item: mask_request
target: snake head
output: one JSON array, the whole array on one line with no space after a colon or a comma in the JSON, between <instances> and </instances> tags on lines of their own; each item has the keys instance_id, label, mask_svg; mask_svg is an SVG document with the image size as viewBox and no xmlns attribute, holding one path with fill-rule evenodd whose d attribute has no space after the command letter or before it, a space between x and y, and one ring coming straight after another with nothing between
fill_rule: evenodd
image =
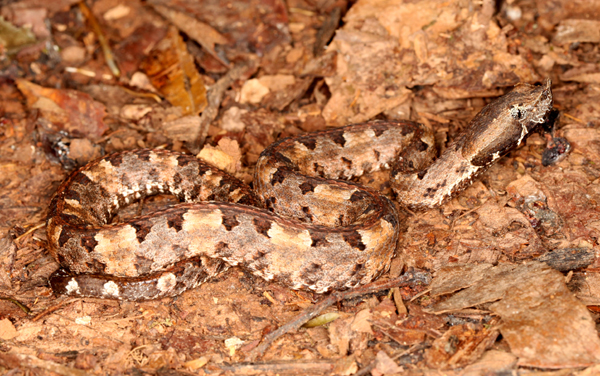
<instances>
[{"instance_id":1,"label":"snake head","mask_svg":"<svg viewBox=\"0 0 600 376\"><path fill-rule=\"evenodd\" d=\"M499 158L520 145L537 126L546 122L552 109L552 101L551 82L549 78L541 85L537 86L526 84L519 84L512 91L488 104L471 122L462 144L462 155L475 166L487 166Z\"/></svg>"}]
</instances>

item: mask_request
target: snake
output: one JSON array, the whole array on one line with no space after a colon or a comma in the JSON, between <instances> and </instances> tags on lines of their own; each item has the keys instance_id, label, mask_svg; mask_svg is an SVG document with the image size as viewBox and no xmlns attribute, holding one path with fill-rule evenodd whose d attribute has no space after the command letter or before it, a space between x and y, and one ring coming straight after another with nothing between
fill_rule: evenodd
<instances>
[{"instance_id":1,"label":"snake","mask_svg":"<svg viewBox=\"0 0 600 376\"><path fill-rule=\"evenodd\" d=\"M159 149L142 149L119 152L102 157L72 172L58 188L50 203L47 224L48 250L61 266L48 280L55 294L136 301L176 296L218 275L232 266L238 266L262 278L288 287L321 293L352 288L369 283L387 271L395 254L401 231L400 208L423 210L439 206L462 190L499 158L519 146L537 126L546 122L553 105L550 79L539 85L518 84L508 93L492 101L481 110L437 159L433 132L421 124L406 120L376 120L280 139L266 148L257 160L252 188L225 172L189 154ZM113 221L123 207L160 193L175 196L180 202L148 214L121 221ZM389 169L389 180L396 202L377 191L356 183L363 174Z\"/></svg>"}]
</instances>

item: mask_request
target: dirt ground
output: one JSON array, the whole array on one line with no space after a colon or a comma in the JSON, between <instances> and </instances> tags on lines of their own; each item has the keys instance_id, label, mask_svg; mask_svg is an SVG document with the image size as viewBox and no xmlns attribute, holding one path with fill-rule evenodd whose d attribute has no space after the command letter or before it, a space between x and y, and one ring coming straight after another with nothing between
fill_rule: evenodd
<instances>
[{"instance_id":1,"label":"dirt ground","mask_svg":"<svg viewBox=\"0 0 600 376\"><path fill-rule=\"evenodd\" d=\"M357 0L230 0L99 0L80 3L75 0L0 0L0 247L0 373L7 375L337 374L342 375L600 375L600 262L597 256L600 231L600 0ZM440 208L416 213L399 207L404 228L390 272L371 286L326 296L288 289L236 268L176 298L136 302L54 296L47 279L59 266L47 251L45 224L49 201L59 185L73 169L106 153L139 148L163 148L193 153L250 184L256 159L264 148L280 138L373 119L411 119L433 129L441 151L485 104L520 82L539 82L551 77L555 107L561 112L553 135L533 134L522 147L502 158L464 192ZM572 147L564 159L544 167L541 158L552 136L565 138ZM391 195L385 172L363 177L359 181ZM145 203L146 213L173 201L167 196Z\"/></svg>"}]
</instances>

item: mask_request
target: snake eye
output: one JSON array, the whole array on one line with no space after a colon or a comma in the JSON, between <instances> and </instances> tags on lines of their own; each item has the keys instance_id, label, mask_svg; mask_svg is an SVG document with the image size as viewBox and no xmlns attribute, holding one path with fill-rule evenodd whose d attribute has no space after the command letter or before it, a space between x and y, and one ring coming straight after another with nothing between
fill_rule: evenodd
<instances>
[{"instance_id":1,"label":"snake eye","mask_svg":"<svg viewBox=\"0 0 600 376\"><path fill-rule=\"evenodd\" d=\"M515 106L510 109L510 113L512 117L518 120L520 120L524 118L526 114L526 111L519 106Z\"/></svg>"}]
</instances>

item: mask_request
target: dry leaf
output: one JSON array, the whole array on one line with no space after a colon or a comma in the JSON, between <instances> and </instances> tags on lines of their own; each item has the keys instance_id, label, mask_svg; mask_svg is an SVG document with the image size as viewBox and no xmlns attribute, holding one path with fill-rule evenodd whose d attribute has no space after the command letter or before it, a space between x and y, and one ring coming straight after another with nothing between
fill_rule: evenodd
<instances>
[{"instance_id":1,"label":"dry leaf","mask_svg":"<svg viewBox=\"0 0 600 376\"><path fill-rule=\"evenodd\" d=\"M35 37L30 29L24 28L18 28L8 22L2 17L0 17L0 46L4 49L9 51L13 51L18 48L35 42Z\"/></svg>"},{"instance_id":2,"label":"dry leaf","mask_svg":"<svg viewBox=\"0 0 600 376\"><path fill-rule=\"evenodd\" d=\"M221 120L221 124L220 128L225 131L230 132L240 132L244 130L246 126L242 119L242 115L247 114L248 110L233 106L226 110L223 114Z\"/></svg>"},{"instance_id":3,"label":"dry leaf","mask_svg":"<svg viewBox=\"0 0 600 376\"><path fill-rule=\"evenodd\" d=\"M405 370L400 366L398 366L394 360L390 358L388 354L383 351L379 351L376 356L375 363L375 368L373 374L377 373L385 375L387 374L391 374L403 372Z\"/></svg>"},{"instance_id":4,"label":"dry leaf","mask_svg":"<svg viewBox=\"0 0 600 376\"><path fill-rule=\"evenodd\" d=\"M201 357L183 363L183 366L191 370L197 370L201 368L206 364L208 363L209 359L209 358L205 356L201 356Z\"/></svg>"},{"instance_id":5,"label":"dry leaf","mask_svg":"<svg viewBox=\"0 0 600 376\"><path fill-rule=\"evenodd\" d=\"M10 320L5 318L5 319L0 320L0 339L7 340L9 340L18 336L18 333L16 329Z\"/></svg>"},{"instance_id":6,"label":"dry leaf","mask_svg":"<svg viewBox=\"0 0 600 376\"><path fill-rule=\"evenodd\" d=\"M188 141L194 139L198 131L201 122L200 117L193 115L185 116L169 121L163 123L159 125L159 127L163 134L169 138L181 141Z\"/></svg>"},{"instance_id":7,"label":"dry leaf","mask_svg":"<svg viewBox=\"0 0 600 376\"><path fill-rule=\"evenodd\" d=\"M502 335L508 342L513 353L518 356L520 365L544 368L562 368L587 366L600 361L600 340L597 335L594 322L585 306L575 298L566 286L564 276L559 272L540 262L530 262L522 265L502 265L486 269L484 277L479 280L475 277L471 286L453 295L446 300L435 305L432 309L437 313L453 311L489 302L495 302L489 308L501 317L503 324L500 328Z\"/></svg>"},{"instance_id":8,"label":"dry leaf","mask_svg":"<svg viewBox=\"0 0 600 376\"><path fill-rule=\"evenodd\" d=\"M13 270L17 248L10 234L6 232L0 239L0 289L6 294L13 294L11 276ZM4 173L7 171L1 171Z\"/></svg>"},{"instance_id":9,"label":"dry leaf","mask_svg":"<svg viewBox=\"0 0 600 376\"><path fill-rule=\"evenodd\" d=\"M350 345L350 341L353 336L352 329L351 331L350 326L353 318L349 317L336 320L329 325L328 330L331 344L337 347L339 355L346 356L348 352Z\"/></svg>"},{"instance_id":10,"label":"dry leaf","mask_svg":"<svg viewBox=\"0 0 600 376\"><path fill-rule=\"evenodd\" d=\"M171 27L166 37L159 42L139 67L145 71L151 82L172 105L181 107L184 115L197 115L204 110L207 104L206 95L206 89L202 78L196 69L193 58L188 53L185 43L175 27Z\"/></svg>"},{"instance_id":11,"label":"dry leaf","mask_svg":"<svg viewBox=\"0 0 600 376\"><path fill-rule=\"evenodd\" d=\"M264 96L266 96L270 91L268 87L257 79L250 79L245 82L240 92L238 101L243 104L247 103L256 104L260 103Z\"/></svg>"},{"instance_id":12,"label":"dry leaf","mask_svg":"<svg viewBox=\"0 0 600 376\"><path fill-rule=\"evenodd\" d=\"M234 174L241 168L241 152L237 141L224 137L219 142L217 148L209 145L205 145L198 155L199 158L229 173Z\"/></svg>"},{"instance_id":13,"label":"dry leaf","mask_svg":"<svg viewBox=\"0 0 600 376\"><path fill-rule=\"evenodd\" d=\"M489 350L483 354L481 358L474 363L464 368L462 372L462 376L473 376L490 375L513 374L512 370L516 367L517 359L514 355L503 351L493 350Z\"/></svg>"},{"instance_id":14,"label":"dry leaf","mask_svg":"<svg viewBox=\"0 0 600 376\"><path fill-rule=\"evenodd\" d=\"M214 49L215 44L227 44L228 40L216 30L207 24L200 21L195 18L183 13L173 10L161 5L155 4L153 6L155 10L168 19L181 30L207 50L212 56L224 65L229 66L221 57L220 58Z\"/></svg>"},{"instance_id":15,"label":"dry leaf","mask_svg":"<svg viewBox=\"0 0 600 376\"><path fill-rule=\"evenodd\" d=\"M349 356L341 357L336 362L332 374L345 376L352 375L358 371L358 368L354 354Z\"/></svg>"},{"instance_id":16,"label":"dry leaf","mask_svg":"<svg viewBox=\"0 0 600 376\"><path fill-rule=\"evenodd\" d=\"M554 36L553 41L560 44L568 44L578 42L587 42L596 43L600 42L600 21L595 20L575 19L568 19L560 22L560 23L556 28L556 32Z\"/></svg>"},{"instance_id":17,"label":"dry leaf","mask_svg":"<svg viewBox=\"0 0 600 376\"><path fill-rule=\"evenodd\" d=\"M437 272L430 285L431 295L433 297L454 292L472 285L479 281L487 275L485 271L494 265L482 263L484 264L463 264L444 267Z\"/></svg>"},{"instance_id":18,"label":"dry leaf","mask_svg":"<svg viewBox=\"0 0 600 376\"><path fill-rule=\"evenodd\" d=\"M490 2L483 2L468 11L459 1L433 0L414 1L396 0L358 0L344 16L344 26L336 31L335 37L327 49L328 53L337 53L335 74L325 79L331 93L331 98L323 110L323 116L328 123L345 124L370 119L383 112L389 111L407 101L412 93L406 88L418 85L434 85L435 92L447 98L470 98L474 96L491 96L500 94L496 87L513 85L520 81L533 81L536 77L531 65L522 56L509 53L506 32L499 27L488 12ZM491 60L485 56L495 56Z\"/></svg>"},{"instance_id":19,"label":"dry leaf","mask_svg":"<svg viewBox=\"0 0 600 376\"><path fill-rule=\"evenodd\" d=\"M509 344L512 352L519 357L518 365L543 368L569 368L587 366L600 362L600 344L595 323L586 307L570 292L561 273L544 265L539 271L532 271L535 275L527 283L519 284L508 290L502 300L491 305L490 309L502 317L501 333Z\"/></svg>"},{"instance_id":20,"label":"dry leaf","mask_svg":"<svg viewBox=\"0 0 600 376\"><path fill-rule=\"evenodd\" d=\"M452 326L442 337L438 338L433 342L432 347L426 350L425 355L425 360L430 367L438 369L449 369L464 367L480 357L495 341L499 333L496 329L489 330L480 325L471 324L467 324Z\"/></svg>"},{"instance_id":21,"label":"dry leaf","mask_svg":"<svg viewBox=\"0 0 600 376\"><path fill-rule=\"evenodd\" d=\"M351 324L351 330L364 333L373 334L371 327L370 321L372 317L372 313L369 309L365 309L360 311L355 315L354 319Z\"/></svg>"},{"instance_id":22,"label":"dry leaf","mask_svg":"<svg viewBox=\"0 0 600 376\"><path fill-rule=\"evenodd\" d=\"M55 127L57 131L66 131L70 135L76 137L88 137L92 139L97 139L106 131L108 127L103 121L106 114L106 110L104 105L93 100L88 94L73 90L45 88L22 79L17 79L16 84L25 97L29 108L39 110L42 117L49 121Z\"/></svg>"}]
</instances>

